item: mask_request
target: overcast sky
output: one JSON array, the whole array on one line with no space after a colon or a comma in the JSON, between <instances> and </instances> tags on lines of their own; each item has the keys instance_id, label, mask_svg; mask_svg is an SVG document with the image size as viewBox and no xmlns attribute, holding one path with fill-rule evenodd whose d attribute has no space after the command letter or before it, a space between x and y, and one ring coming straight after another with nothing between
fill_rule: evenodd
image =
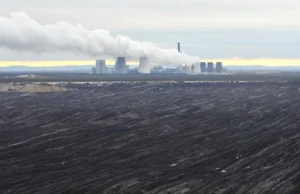
<instances>
[{"instance_id":1,"label":"overcast sky","mask_svg":"<svg viewBox=\"0 0 300 194\"><path fill-rule=\"evenodd\" d=\"M79 23L89 29L104 29L109 30L114 34L119 34L129 36L133 39L153 42L165 48L176 47L176 41L182 41L182 48L186 53L204 58L231 58L235 57L244 58L300 58L300 0L294 0L153 0L149 1L135 0L53 0L49 1L39 0L11 0L1 2L0 15L9 17L10 12L23 11L41 23L46 24L62 21L66 21L74 24ZM17 60L82 59L83 57L70 54L62 53L40 55L27 53L17 53L0 48L0 60Z\"/></svg>"}]
</instances>

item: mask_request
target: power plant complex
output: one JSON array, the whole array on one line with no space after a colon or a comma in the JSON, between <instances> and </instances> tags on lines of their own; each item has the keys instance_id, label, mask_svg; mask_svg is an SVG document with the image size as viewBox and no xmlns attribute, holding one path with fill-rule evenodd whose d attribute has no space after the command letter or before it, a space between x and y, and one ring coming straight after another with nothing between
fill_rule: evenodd
<instances>
[{"instance_id":1,"label":"power plant complex","mask_svg":"<svg viewBox=\"0 0 300 194\"><path fill-rule=\"evenodd\" d=\"M186 64L180 64L175 68L164 68L161 66L154 65L148 57L149 56L140 56L139 61L138 67L134 69L130 69L126 61L126 57L121 56L116 58L114 68L108 68L104 59L96 60L96 64L95 67L92 67L91 74L126 74L130 73L145 74L169 73L175 73L195 75L198 74L221 74L224 70L222 62L216 62L216 64L213 62L200 62L188 65ZM178 52L181 52L181 46L179 41L177 47Z\"/></svg>"}]
</instances>

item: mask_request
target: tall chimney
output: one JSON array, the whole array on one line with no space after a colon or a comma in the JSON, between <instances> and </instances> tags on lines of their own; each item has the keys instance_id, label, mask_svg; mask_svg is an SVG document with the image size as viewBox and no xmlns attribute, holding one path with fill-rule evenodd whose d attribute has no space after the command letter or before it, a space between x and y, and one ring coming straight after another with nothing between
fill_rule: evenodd
<instances>
[{"instance_id":1,"label":"tall chimney","mask_svg":"<svg viewBox=\"0 0 300 194\"><path fill-rule=\"evenodd\" d=\"M181 52L180 42L178 42L177 45L178 52Z\"/></svg>"}]
</instances>

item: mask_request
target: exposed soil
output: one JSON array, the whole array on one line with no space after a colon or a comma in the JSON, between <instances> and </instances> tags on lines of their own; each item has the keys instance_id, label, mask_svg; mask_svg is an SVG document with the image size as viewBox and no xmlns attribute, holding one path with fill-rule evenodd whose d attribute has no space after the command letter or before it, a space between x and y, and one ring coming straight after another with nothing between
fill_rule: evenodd
<instances>
[{"instance_id":1,"label":"exposed soil","mask_svg":"<svg viewBox=\"0 0 300 194\"><path fill-rule=\"evenodd\" d=\"M240 194L249 193L266 194L299 193L300 169L300 93L297 85L282 84L234 84L166 83L156 84L137 83L133 84L114 84L98 87L77 87L80 89L63 92L32 93L2 92L0 98L0 194L67 194L134 193L167 193Z\"/></svg>"},{"instance_id":2,"label":"exposed soil","mask_svg":"<svg viewBox=\"0 0 300 194\"><path fill-rule=\"evenodd\" d=\"M0 84L0 92L24 92L28 93L45 92L57 92L66 91L67 89L62 87L58 87L53 85L47 84L12 84L8 83L10 84Z\"/></svg>"}]
</instances>

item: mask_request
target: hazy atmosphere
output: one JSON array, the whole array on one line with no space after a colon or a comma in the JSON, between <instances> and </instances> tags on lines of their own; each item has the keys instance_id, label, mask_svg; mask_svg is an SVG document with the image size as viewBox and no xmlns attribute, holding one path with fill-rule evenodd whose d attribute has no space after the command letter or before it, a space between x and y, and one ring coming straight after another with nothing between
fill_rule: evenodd
<instances>
[{"instance_id":1,"label":"hazy atmosphere","mask_svg":"<svg viewBox=\"0 0 300 194\"><path fill-rule=\"evenodd\" d=\"M0 194L119 194L124 193L147 194L300 194L300 19L300 0L86 0L2 0L0 8L0 179Z\"/></svg>"},{"instance_id":2,"label":"hazy atmosphere","mask_svg":"<svg viewBox=\"0 0 300 194\"><path fill-rule=\"evenodd\" d=\"M85 28L90 30L103 29L111 31L112 35L120 35L127 36L134 40L152 42L163 48L176 48L176 42L181 41L184 52L194 56L198 56L202 59L212 58L224 59L241 58L246 60L263 58L272 60L276 58L285 61L298 59L300 22L298 18L300 14L299 10L300 2L295 0L256 0L252 1L240 0L226 0L222 1L210 0L168 0L160 1L156 0L143 2L135 0L128 0L124 1L118 0L105 1L101 0L89 0L83 1L75 0L54 0L50 1L26 0L13 0L1 2L0 17L10 17L11 12L24 12L43 25L55 23L61 21L65 21L75 25L80 24ZM92 57L61 52L46 54L25 53L1 48L1 60L81 60L92 59Z\"/></svg>"}]
</instances>

